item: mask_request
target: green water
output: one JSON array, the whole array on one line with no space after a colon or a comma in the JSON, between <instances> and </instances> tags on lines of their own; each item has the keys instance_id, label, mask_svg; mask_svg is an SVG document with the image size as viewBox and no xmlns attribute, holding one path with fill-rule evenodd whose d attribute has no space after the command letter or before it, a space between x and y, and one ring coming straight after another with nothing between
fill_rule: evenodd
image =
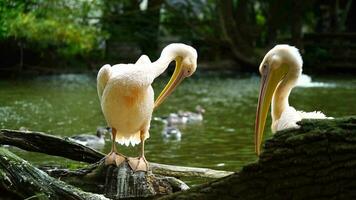
<instances>
[{"instance_id":1,"label":"green water","mask_svg":"<svg viewBox=\"0 0 356 200\"><path fill-rule=\"evenodd\" d=\"M157 121L153 121L151 127L151 136L146 143L146 156L149 161L176 165L200 167L205 167L222 170L239 170L244 165L256 160L253 144L253 133L255 113L259 86L259 77L255 75L230 75L198 74L185 81L161 107L155 111L154 116L163 116L179 110L193 110L198 103L206 109L204 120L201 124L188 125L180 128L183 133L181 141L171 140L164 140L161 134L163 124ZM95 77L88 75L60 75L34 78L30 80L0 80L0 128L15 129L25 127L31 130L41 131L65 137L83 133L94 133L98 126L104 126L105 122L101 111L97 95ZM336 117L356 114L356 79L352 76L335 76L333 77L317 77L312 81L323 82L316 87L299 87L294 89L290 97L290 104L298 109L307 111L320 110L330 116ZM10 149L24 158L38 165L47 164L60 164L65 166L76 162L65 159L36 153L30 153L14 148ZM138 155L138 149L119 146L119 150L126 154L133 156ZM157 94L161 90L168 79L161 78L153 85ZM108 152L110 148L110 136L107 141L103 152ZM272 136L268 126L267 131L267 137Z\"/></svg>"}]
</instances>

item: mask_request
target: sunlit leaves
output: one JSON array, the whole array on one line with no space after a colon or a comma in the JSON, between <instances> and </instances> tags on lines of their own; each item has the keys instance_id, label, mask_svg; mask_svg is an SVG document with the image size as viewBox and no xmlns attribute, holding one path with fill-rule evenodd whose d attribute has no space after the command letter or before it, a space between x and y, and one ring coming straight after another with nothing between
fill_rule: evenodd
<instances>
[{"instance_id":1,"label":"sunlit leaves","mask_svg":"<svg viewBox=\"0 0 356 200\"><path fill-rule=\"evenodd\" d=\"M28 1L24 4L23 1L8 0L0 4L0 38L4 39L11 37L31 44L35 44L36 48L47 48L50 46L54 47L60 53L66 55L71 55L89 52L95 48L104 37L99 26L96 25L96 18L100 17L100 12L96 11L99 4L94 1L67 1L63 0L41 1Z\"/></svg>"}]
</instances>

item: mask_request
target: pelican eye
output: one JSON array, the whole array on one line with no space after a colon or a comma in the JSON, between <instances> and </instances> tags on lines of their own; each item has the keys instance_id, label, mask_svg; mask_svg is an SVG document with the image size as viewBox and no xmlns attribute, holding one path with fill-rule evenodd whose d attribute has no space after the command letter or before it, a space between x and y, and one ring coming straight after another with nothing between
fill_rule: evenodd
<instances>
[{"instance_id":1,"label":"pelican eye","mask_svg":"<svg viewBox=\"0 0 356 200\"><path fill-rule=\"evenodd\" d=\"M263 65L263 69L267 68L267 64L266 63Z\"/></svg>"},{"instance_id":2,"label":"pelican eye","mask_svg":"<svg viewBox=\"0 0 356 200\"><path fill-rule=\"evenodd\" d=\"M265 64L263 64L261 72L264 73L266 73L268 65L266 62Z\"/></svg>"}]
</instances>

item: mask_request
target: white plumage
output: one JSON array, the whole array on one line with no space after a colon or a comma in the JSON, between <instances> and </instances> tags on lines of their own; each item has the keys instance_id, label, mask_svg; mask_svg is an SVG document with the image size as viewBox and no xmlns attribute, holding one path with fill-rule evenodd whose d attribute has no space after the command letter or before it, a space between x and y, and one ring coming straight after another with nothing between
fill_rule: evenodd
<instances>
[{"instance_id":1,"label":"white plumage","mask_svg":"<svg viewBox=\"0 0 356 200\"><path fill-rule=\"evenodd\" d=\"M109 67L109 65L105 65L99 72L98 77L98 93L101 94L101 107L106 120L109 126L115 128L117 132L115 140L119 143L127 145L131 144L133 146L140 143L140 131L144 130L144 139L149 138L149 127L154 104L154 93L151 84L155 77L149 73L150 68L142 63L138 64L120 64ZM105 90L100 91L101 85L105 86ZM107 82L103 84L106 79L108 77ZM105 76L101 76L101 71L102 73Z\"/></svg>"},{"instance_id":2,"label":"white plumage","mask_svg":"<svg viewBox=\"0 0 356 200\"><path fill-rule=\"evenodd\" d=\"M161 104L164 100L179 84L184 78L190 76L195 72L197 60L197 54L195 49L187 45L181 44L171 44L164 48L159 59L152 63L148 57L144 55L140 57L138 61L134 64L129 64L105 65L99 70L97 78L97 89L103 113L109 127L112 128L113 141L122 144L133 146L142 142L140 159L142 159L146 162L144 158L144 142L149 136L149 130L153 109ZM174 59L176 62L176 68L170 81L154 103L154 92L151 85L155 78L162 74L168 66ZM107 163L110 164L114 163L113 158L118 166L124 159L120 158L118 162L116 148L113 144L112 149L108 156ZM146 165L145 169L140 168L144 171L148 170ZM141 169L136 167L134 169Z\"/></svg>"},{"instance_id":3,"label":"white plumage","mask_svg":"<svg viewBox=\"0 0 356 200\"><path fill-rule=\"evenodd\" d=\"M323 113L319 111L307 112L301 111L297 111L294 107L290 106L289 106L282 112L281 117L273 122L272 123L272 131L273 133L289 128L299 128L299 125L297 125L297 122L302 120L303 119L321 119L332 118L330 117L326 117Z\"/></svg>"},{"instance_id":4,"label":"white plumage","mask_svg":"<svg viewBox=\"0 0 356 200\"><path fill-rule=\"evenodd\" d=\"M272 123L271 127L273 133L288 128L298 128L297 122L303 119L309 118L318 119L324 119L328 118L320 111L308 112L298 111L294 108L290 106L288 101L291 90L297 85L298 80L301 76L303 63L302 58L297 48L287 45L277 45L266 54L259 68L262 77L256 117L255 132L255 140L256 152L260 154L260 147L262 140L267 113L271 104L271 109Z\"/></svg>"}]
</instances>

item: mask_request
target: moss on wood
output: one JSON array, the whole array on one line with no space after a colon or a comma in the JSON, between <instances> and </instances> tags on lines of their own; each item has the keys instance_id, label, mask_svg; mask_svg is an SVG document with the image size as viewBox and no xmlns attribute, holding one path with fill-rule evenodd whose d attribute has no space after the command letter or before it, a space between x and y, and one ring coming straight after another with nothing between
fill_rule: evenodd
<instances>
[{"instance_id":1,"label":"moss on wood","mask_svg":"<svg viewBox=\"0 0 356 200\"><path fill-rule=\"evenodd\" d=\"M0 182L1 198L14 198L14 196L20 199L32 198L39 199L63 199L82 200L86 199L95 200L103 200L107 199L103 195L99 195L85 192L73 186L67 184L59 180L53 178L49 176L44 172L34 167L26 161L20 158L14 154L3 148L0 148L0 167L1 173Z\"/></svg>"},{"instance_id":2,"label":"moss on wood","mask_svg":"<svg viewBox=\"0 0 356 200\"><path fill-rule=\"evenodd\" d=\"M286 130L277 133L270 139L266 141L264 149L257 162L245 166L241 171L227 177L199 186L188 191L178 193L161 198L164 199L241 199L245 200L262 199L269 199L273 200L284 199L356 199L356 116L348 117L330 120L304 120L299 123L302 128Z\"/></svg>"}]
</instances>

